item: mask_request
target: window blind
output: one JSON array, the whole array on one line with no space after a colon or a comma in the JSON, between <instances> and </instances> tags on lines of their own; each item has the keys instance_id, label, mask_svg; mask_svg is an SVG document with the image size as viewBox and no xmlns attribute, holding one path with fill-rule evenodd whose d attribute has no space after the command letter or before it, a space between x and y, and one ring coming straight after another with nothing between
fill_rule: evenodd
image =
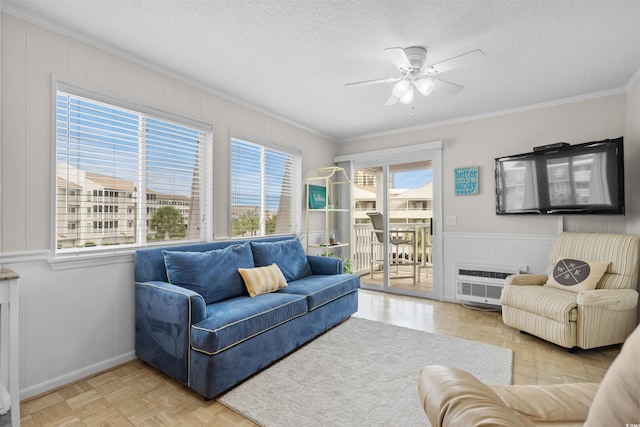
<instances>
[{"instance_id":1,"label":"window blind","mask_svg":"<svg viewBox=\"0 0 640 427\"><path fill-rule=\"evenodd\" d=\"M201 162L203 143L207 137L207 131L161 118L58 90L56 102L56 242L58 251L122 245L143 245L151 241L200 239L201 199Z\"/></svg>"},{"instance_id":2,"label":"window blind","mask_svg":"<svg viewBox=\"0 0 640 427\"><path fill-rule=\"evenodd\" d=\"M299 198L300 167L301 157L299 153L235 138L231 138L231 237L244 237L294 233L298 230L299 213L296 209Z\"/></svg>"}]
</instances>

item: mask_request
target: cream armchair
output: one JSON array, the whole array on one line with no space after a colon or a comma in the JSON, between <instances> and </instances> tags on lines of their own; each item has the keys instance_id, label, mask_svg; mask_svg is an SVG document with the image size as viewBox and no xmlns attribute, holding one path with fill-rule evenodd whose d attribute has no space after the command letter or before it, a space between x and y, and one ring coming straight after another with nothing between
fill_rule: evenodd
<instances>
[{"instance_id":1,"label":"cream armchair","mask_svg":"<svg viewBox=\"0 0 640 427\"><path fill-rule=\"evenodd\" d=\"M639 236L622 234L565 232L560 234L550 253L548 274L524 274L507 277L501 297L502 317L505 324L569 349L577 347L586 349L624 342L636 325L636 315L638 299L637 285L640 251ZM576 273L589 272L595 289L587 290L581 288L587 281L575 286L571 283L563 283L562 276L571 277L571 269L563 263L578 260L579 264L586 260L588 266L585 270L575 269ZM597 274L598 265L602 265L603 271L601 278Z\"/></svg>"},{"instance_id":2,"label":"cream armchair","mask_svg":"<svg viewBox=\"0 0 640 427\"><path fill-rule=\"evenodd\" d=\"M455 368L440 366L429 366L421 369L418 387L419 396L432 427L470 427L569 426L597 427L635 425L640 422L640 336L640 327L630 336L600 383L584 383L541 385L487 385L465 371Z\"/></svg>"}]
</instances>

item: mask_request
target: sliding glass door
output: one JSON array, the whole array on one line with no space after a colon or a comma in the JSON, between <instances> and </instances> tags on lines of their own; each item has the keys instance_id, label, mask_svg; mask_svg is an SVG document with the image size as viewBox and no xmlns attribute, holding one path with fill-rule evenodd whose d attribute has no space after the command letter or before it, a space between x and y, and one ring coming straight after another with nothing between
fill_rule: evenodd
<instances>
[{"instance_id":1,"label":"sliding glass door","mask_svg":"<svg viewBox=\"0 0 640 427\"><path fill-rule=\"evenodd\" d=\"M363 288L430 298L438 298L440 274L437 259L440 252L438 231L439 215L440 197L439 182L440 150L425 150L414 155L394 158L390 156L386 162L379 159L354 161L352 170L354 206L353 244L353 268L355 273L360 274Z\"/></svg>"}]
</instances>

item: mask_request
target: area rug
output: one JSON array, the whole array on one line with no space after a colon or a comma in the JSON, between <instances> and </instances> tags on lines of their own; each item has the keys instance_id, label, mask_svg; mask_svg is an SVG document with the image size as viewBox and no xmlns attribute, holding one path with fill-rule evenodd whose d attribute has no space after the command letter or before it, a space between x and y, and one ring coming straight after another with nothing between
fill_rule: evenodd
<instances>
[{"instance_id":1,"label":"area rug","mask_svg":"<svg viewBox=\"0 0 640 427\"><path fill-rule=\"evenodd\" d=\"M429 426L421 404L417 390L419 371L422 367L435 364L457 367L467 370L484 382L496 384L510 384L512 371L512 350L503 348L414 330L359 318L351 318L220 397L218 401L258 424L266 427L335 426Z\"/></svg>"}]
</instances>

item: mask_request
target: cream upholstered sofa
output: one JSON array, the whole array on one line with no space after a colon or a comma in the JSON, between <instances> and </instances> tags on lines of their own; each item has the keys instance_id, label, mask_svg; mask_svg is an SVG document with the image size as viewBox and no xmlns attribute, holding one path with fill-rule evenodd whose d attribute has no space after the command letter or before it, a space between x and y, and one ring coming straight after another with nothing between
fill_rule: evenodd
<instances>
[{"instance_id":1,"label":"cream upholstered sofa","mask_svg":"<svg viewBox=\"0 0 640 427\"><path fill-rule=\"evenodd\" d=\"M637 288L640 253L640 238L636 235L600 233L564 232L559 235L550 252L548 274L524 274L507 277L501 296L502 317L505 324L569 349L576 347L586 349L624 342L636 325L638 295ZM586 267L572 270L575 265ZM564 282L563 276L572 279ZM588 276L589 280L581 281Z\"/></svg>"},{"instance_id":2,"label":"cream upholstered sofa","mask_svg":"<svg viewBox=\"0 0 640 427\"><path fill-rule=\"evenodd\" d=\"M418 388L421 401L428 418L433 427L470 427L570 426L602 427L637 425L640 421L640 328L637 328L624 344L621 352L611 366L600 384L586 383L543 385L486 385L470 374L460 369L441 366L429 366L421 369Z\"/></svg>"}]
</instances>

